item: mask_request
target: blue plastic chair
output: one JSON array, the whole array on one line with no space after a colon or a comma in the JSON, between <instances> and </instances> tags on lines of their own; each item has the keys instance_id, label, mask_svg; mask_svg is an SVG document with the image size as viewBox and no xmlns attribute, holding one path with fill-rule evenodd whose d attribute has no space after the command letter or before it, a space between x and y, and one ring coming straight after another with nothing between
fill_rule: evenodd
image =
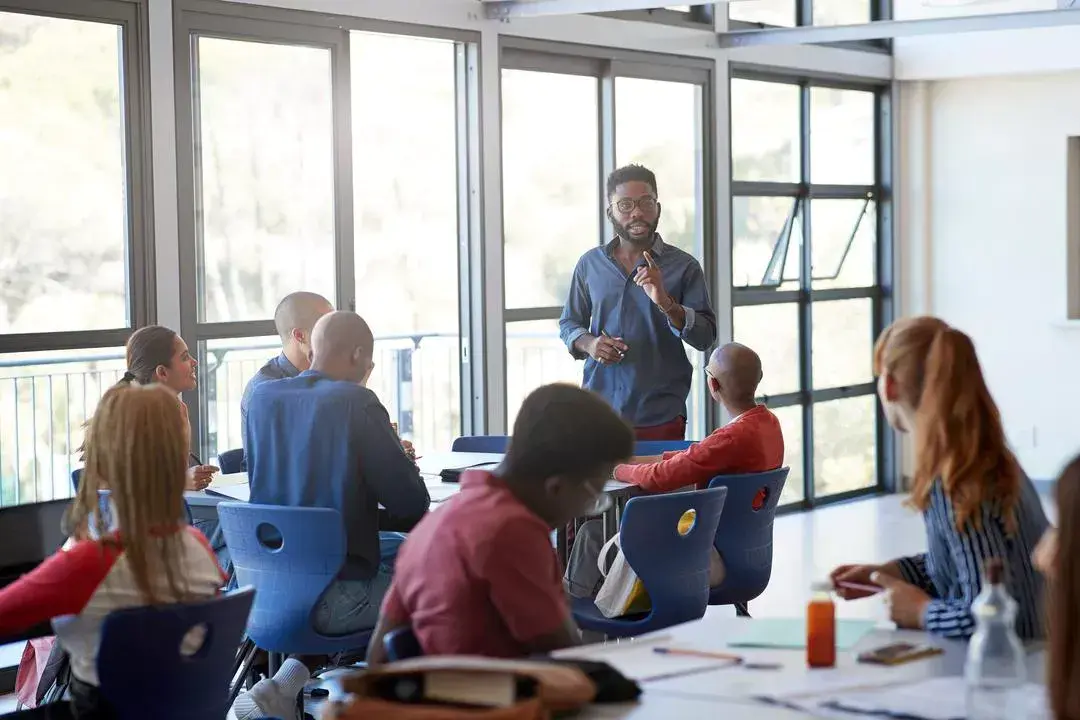
<instances>
[{"instance_id":1,"label":"blue plastic chair","mask_svg":"<svg viewBox=\"0 0 1080 720\"><path fill-rule=\"evenodd\" d=\"M193 718L224 718L229 709L229 674L252 607L255 590L246 588L205 602L125 609L111 613L104 620L97 664L102 695L113 707L119 720L141 720L152 717L156 720L189 720ZM180 653L182 639L190 629L201 624L208 629L202 645L191 657Z\"/></svg>"},{"instance_id":2,"label":"blue plastic chair","mask_svg":"<svg viewBox=\"0 0 1080 720\"><path fill-rule=\"evenodd\" d=\"M637 456L656 456L666 452L687 450L695 441L681 440L683 441L636 441L634 454Z\"/></svg>"},{"instance_id":3,"label":"blue plastic chair","mask_svg":"<svg viewBox=\"0 0 1080 720\"><path fill-rule=\"evenodd\" d=\"M248 637L257 647L272 653L323 655L365 650L374 629L341 636L329 636L316 632L311 621L314 608L325 590L337 577L346 560L346 535L341 515L335 509L292 507L231 502L218 504L218 515L239 584L252 586L258 591L248 627ZM251 648L241 664L246 675L254 659L255 649ZM269 545L259 538L275 531L280 540Z\"/></svg>"},{"instance_id":4,"label":"blue plastic chair","mask_svg":"<svg viewBox=\"0 0 1080 720\"><path fill-rule=\"evenodd\" d=\"M81 476L83 472L83 468L79 468L71 471L71 479L74 492L77 493L81 479Z\"/></svg>"},{"instance_id":5,"label":"blue plastic chair","mask_svg":"<svg viewBox=\"0 0 1080 720\"><path fill-rule=\"evenodd\" d=\"M748 603L760 595L767 587L771 578L773 545L773 525L776 511L789 471L788 466L779 469L761 473L719 476L710 481L710 488L727 487L728 491L725 514L716 534L715 545L723 560L726 572L723 583L710 591L709 605L735 605L738 614L748 616ZM766 491L765 504L758 510L753 509L754 500L762 489Z\"/></svg>"},{"instance_id":6,"label":"blue plastic chair","mask_svg":"<svg viewBox=\"0 0 1080 720\"><path fill-rule=\"evenodd\" d=\"M638 616L608 619L604 617L591 598L573 599L572 612L580 627L612 637L629 637L699 619L705 614L709 597L709 551L714 541L728 489L721 487L705 490L636 497L627 502L620 532L620 542L625 558L644 584L651 601L651 610ZM690 509L696 510L695 524L685 536L678 533L679 520Z\"/></svg>"},{"instance_id":7,"label":"blue plastic chair","mask_svg":"<svg viewBox=\"0 0 1080 720\"><path fill-rule=\"evenodd\" d=\"M455 439L451 448L453 452L490 453L506 453L509 445L509 436L468 436Z\"/></svg>"},{"instance_id":8,"label":"blue plastic chair","mask_svg":"<svg viewBox=\"0 0 1080 720\"><path fill-rule=\"evenodd\" d=\"M244 454L244 449L233 449L218 454L218 466L223 474L233 474L245 471Z\"/></svg>"},{"instance_id":9,"label":"blue plastic chair","mask_svg":"<svg viewBox=\"0 0 1080 720\"><path fill-rule=\"evenodd\" d=\"M422 656L423 652L418 639L411 627L402 627L391 631L383 637L383 646L388 660L394 662Z\"/></svg>"}]
</instances>

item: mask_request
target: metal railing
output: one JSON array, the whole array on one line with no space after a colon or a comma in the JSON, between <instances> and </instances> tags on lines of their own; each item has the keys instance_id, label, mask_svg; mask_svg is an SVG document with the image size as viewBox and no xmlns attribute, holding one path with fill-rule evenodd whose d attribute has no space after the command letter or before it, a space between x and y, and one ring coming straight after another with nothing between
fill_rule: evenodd
<instances>
[{"instance_id":1,"label":"metal railing","mask_svg":"<svg viewBox=\"0 0 1080 720\"><path fill-rule=\"evenodd\" d=\"M107 350L0 361L0 507L71 497L71 471L79 466L78 449L82 443L84 423L91 417L102 394L120 379L126 369L122 350ZM460 432L460 340L457 335L430 333L376 339L375 366L369 385L382 401L403 436L422 449L447 448ZM240 446L240 400L248 380L279 348L273 344L225 346L215 344L205 350L206 361L200 369L200 400L205 406L209 445L202 450L209 456ZM580 382L581 365L572 360L557 336L537 334L507 334L507 386L511 414L531 388L553 381Z\"/></svg>"}]
</instances>

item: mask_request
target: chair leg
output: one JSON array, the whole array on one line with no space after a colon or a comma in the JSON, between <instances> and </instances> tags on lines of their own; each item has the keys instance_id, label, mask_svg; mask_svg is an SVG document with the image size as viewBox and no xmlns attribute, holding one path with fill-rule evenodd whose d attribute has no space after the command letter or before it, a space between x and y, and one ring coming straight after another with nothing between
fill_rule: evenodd
<instances>
[{"instance_id":1,"label":"chair leg","mask_svg":"<svg viewBox=\"0 0 1080 720\"><path fill-rule=\"evenodd\" d=\"M281 653L270 652L268 658L268 677L273 678L283 662Z\"/></svg>"},{"instance_id":2,"label":"chair leg","mask_svg":"<svg viewBox=\"0 0 1080 720\"><path fill-rule=\"evenodd\" d=\"M748 603L734 603L735 606L737 617L751 617L748 608Z\"/></svg>"},{"instance_id":3,"label":"chair leg","mask_svg":"<svg viewBox=\"0 0 1080 720\"><path fill-rule=\"evenodd\" d=\"M233 684L230 689L229 706L231 707L235 701L244 685L245 680L251 672L252 667L259 649L249 640L245 640L240 656L239 669L239 676L234 673L233 680Z\"/></svg>"}]
</instances>

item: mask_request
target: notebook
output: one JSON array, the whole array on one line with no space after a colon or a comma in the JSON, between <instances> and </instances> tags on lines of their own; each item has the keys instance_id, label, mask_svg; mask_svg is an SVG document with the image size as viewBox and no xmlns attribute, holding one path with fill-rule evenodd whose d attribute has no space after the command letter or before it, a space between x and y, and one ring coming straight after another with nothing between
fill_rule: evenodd
<instances>
[{"instance_id":1,"label":"notebook","mask_svg":"<svg viewBox=\"0 0 1080 720\"><path fill-rule=\"evenodd\" d=\"M497 466L499 462L485 462L458 468L451 468L443 469L439 475L442 482L449 483L459 483L461 475L466 471L474 469L493 467Z\"/></svg>"}]
</instances>

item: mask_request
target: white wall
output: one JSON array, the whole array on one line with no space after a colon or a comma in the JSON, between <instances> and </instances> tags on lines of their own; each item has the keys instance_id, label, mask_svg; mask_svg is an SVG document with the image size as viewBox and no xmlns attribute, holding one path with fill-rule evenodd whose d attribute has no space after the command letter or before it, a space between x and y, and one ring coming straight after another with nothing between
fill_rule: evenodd
<instances>
[{"instance_id":1,"label":"white wall","mask_svg":"<svg viewBox=\"0 0 1080 720\"><path fill-rule=\"evenodd\" d=\"M901 237L905 313L932 312L974 336L988 381L1002 411L1008 435L1031 477L1052 478L1067 459L1080 451L1080 327L1066 324L1066 137L1080 134L1080 71L1045 75L902 84L901 104Z\"/></svg>"}]
</instances>

